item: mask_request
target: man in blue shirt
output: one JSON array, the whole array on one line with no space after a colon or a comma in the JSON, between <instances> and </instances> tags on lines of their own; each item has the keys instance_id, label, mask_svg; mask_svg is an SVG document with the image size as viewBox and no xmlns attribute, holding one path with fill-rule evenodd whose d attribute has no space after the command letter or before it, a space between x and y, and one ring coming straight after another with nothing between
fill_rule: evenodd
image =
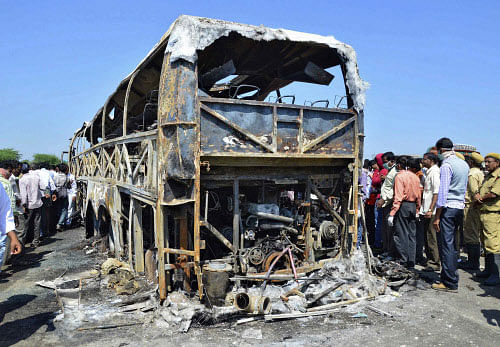
<instances>
[{"instance_id":1,"label":"man in blue shirt","mask_svg":"<svg viewBox=\"0 0 500 347\"><path fill-rule=\"evenodd\" d=\"M440 278L441 282L432 285L432 289L457 292L458 288L457 256L454 244L456 226L461 224L463 220L463 211L465 207L465 195L467 186L469 167L466 162L458 158L453 150L453 142L448 138L442 138L435 143L438 150L442 155L444 159L440 168L440 186L438 195L436 215L433 224L437 234L439 252L442 266L441 274Z\"/></svg>"}]
</instances>

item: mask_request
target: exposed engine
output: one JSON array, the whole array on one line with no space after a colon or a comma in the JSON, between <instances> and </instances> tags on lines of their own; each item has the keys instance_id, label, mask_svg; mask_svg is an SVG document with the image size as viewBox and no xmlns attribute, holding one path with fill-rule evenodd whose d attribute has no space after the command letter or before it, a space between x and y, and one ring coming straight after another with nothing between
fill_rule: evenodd
<instances>
[{"instance_id":1,"label":"exposed engine","mask_svg":"<svg viewBox=\"0 0 500 347\"><path fill-rule=\"evenodd\" d=\"M316 195L311 194L310 202L303 200L304 195L302 191L283 189L274 193L275 203L258 203L254 200L263 200L261 196L259 199L251 199L254 191L244 195L244 189L240 195L241 209L240 228L240 251L237 257L239 265L239 272L245 274L259 274L282 269L291 270L323 257L332 257L339 253L340 245L341 225L323 205ZM219 229L224 236L232 243L233 239L233 226L227 224L221 225L221 221L231 222L230 218L224 218L225 208L229 217L233 203L229 197L227 202L219 198L225 192L214 190L206 194L209 202L206 207L212 212L217 212L217 216L212 213L208 214L208 220ZM332 197L328 199L329 209L340 211L339 199ZM306 245L310 241L315 254L306 254ZM306 229L311 227L310 240L306 239ZM208 248L221 248L209 243Z\"/></svg>"}]
</instances>

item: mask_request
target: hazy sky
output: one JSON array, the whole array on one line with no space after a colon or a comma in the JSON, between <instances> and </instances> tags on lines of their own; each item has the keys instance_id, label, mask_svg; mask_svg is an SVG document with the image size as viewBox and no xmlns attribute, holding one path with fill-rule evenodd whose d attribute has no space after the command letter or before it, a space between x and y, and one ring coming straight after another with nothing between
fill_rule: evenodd
<instances>
[{"instance_id":1,"label":"hazy sky","mask_svg":"<svg viewBox=\"0 0 500 347\"><path fill-rule=\"evenodd\" d=\"M123 78L135 67L179 15L188 14L333 36L356 49L361 77L370 83L365 111L365 156L389 150L399 153L420 154L440 137L447 136L456 142L476 145L481 152L500 152L499 96L500 92L500 42L498 26L500 22L500 3L496 1L467 2L447 1L210 1L14 1L0 0L0 120L0 148L13 147L21 151L24 159L31 159L32 153L52 153L58 155L68 147L72 133L86 121L90 120ZM315 89L299 87L294 91L300 100L333 99L340 82L338 74L330 89L323 89L320 95Z\"/></svg>"}]
</instances>

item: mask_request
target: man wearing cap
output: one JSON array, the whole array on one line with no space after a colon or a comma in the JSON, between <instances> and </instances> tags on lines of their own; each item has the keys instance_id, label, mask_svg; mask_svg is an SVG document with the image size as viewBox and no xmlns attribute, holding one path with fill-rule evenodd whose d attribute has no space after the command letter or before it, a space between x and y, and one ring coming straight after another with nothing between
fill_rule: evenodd
<instances>
[{"instance_id":1,"label":"man wearing cap","mask_svg":"<svg viewBox=\"0 0 500 347\"><path fill-rule=\"evenodd\" d=\"M458 288L457 254L455 251L455 231L457 227L463 220L463 210L465 207L465 198L469 169L468 165L462 160L458 158L453 150L453 142L448 138L442 138L436 142L437 149L441 152L444 158L440 168L440 185L436 207L436 215L433 225L436 230L438 241L438 245L441 262L441 266L440 283L433 284L432 288L436 290L451 291L456 292Z\"/></svg>"},{"instance_id":2,"label":"man wearing cap","mask_svg":"<svg viewBox=\"0 0 500 347\"><path fill-rule=\"evenodd\" d=\"M481 278L487 278L483 285L495 286L500 284L499 272L500 264L500 170L500 154L496 153L491 153L485 156L485 164L488 174L485 178L483 183L477 194L475 194L474 199L480 207L480 217L482 229L482 234L485 250L485 270L475 275Z\"/></svg>"},{"instance_id":3,"label":"man wearing cap","mask_svg":"<svg viewBox=\"0 0 500 347\"><path fill-rule=\"evenodd\" d=\"M468 256L468 260L459 264L459 268L467 270L479 270L480 248L480 242L481 226L479 205L474 203L473 199L475 194L478 193L484 179L484 175L481 169L481 165L484 160L480 153L474 152L469 155L465 159L470 168L468 179L468 183L465 198L464 221L463 235L465 248Z\"/></svg>"}]
</instances>

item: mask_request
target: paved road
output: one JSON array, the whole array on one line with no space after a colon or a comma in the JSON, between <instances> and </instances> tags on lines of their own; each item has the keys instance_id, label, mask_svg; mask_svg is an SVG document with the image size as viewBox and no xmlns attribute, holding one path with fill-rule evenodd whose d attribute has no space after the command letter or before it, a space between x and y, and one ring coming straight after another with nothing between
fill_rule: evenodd
<instances>
[{"instance_id":1,"label":"paved road","mask_svg":"<svg viewBox=\"0 0 500 347\"><path fill-rule=\"evenodd\" d=\"M352 313L338 313L330 317L268 323L256 322L233 328L227 324L209 327L193 326L188 334L174 333L155 327L131 327L74 334L63 333L52 320L59 308L52 290L35 286L34 282L44 279L53 279L65 272L69 275L90 268L98 263L94 255L86 255L82 249L84 230L78 229L58 234L41 247L18 258L13 266L8 266L0 277L0 346L15 345L25 346L42 345L77 345L114 346L168 344L198 346L202 343L207 346L262 345L277 345L298 346L306 344L317 345L412 346L438 345L447 346L498 346L500 339L500 287L492 288L484 287L474 280L470 274L461 271L460 289L458 294L437 292L430 290L416 290L405 293L400 299L377 306L396 315L393 319L379 316L371 311L364 310L368 318L351 319ZM249 328L262 331L262 339L242 339L244 332Z\"/></svg>"}]
</instances>

